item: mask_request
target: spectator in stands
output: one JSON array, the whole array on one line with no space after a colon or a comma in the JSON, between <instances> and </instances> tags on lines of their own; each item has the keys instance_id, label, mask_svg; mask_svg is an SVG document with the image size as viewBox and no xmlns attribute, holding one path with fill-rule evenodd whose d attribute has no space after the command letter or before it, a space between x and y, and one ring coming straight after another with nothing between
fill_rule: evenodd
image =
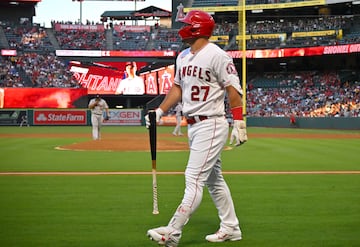
<instances>
[{"instance_id":1,"label":"spectator in stands","mask_svg":"<svg viewBox=\"0 0 360 247\"><path fill-rule=\"evenodd\" d=\"M296 117L295 113L291 112L290 115L290 126L295 127L296 125Z\"/></svg>"}]
</instances>

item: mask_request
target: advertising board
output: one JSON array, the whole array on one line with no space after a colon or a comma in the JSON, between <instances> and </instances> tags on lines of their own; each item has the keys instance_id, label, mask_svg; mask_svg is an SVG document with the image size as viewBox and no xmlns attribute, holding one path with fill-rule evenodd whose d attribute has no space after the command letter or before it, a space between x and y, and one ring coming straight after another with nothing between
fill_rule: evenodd
<instances>
[{"instance_id":1,"label":"advertising board","mask_svg":"<svg viewBox=\"0 0 360 247\"><path fill-rule=\"evenodd\" d=\"M33 124L36 125L87 125L87 110L34 110L33 113Z\"/></svg>"}]
</instances>

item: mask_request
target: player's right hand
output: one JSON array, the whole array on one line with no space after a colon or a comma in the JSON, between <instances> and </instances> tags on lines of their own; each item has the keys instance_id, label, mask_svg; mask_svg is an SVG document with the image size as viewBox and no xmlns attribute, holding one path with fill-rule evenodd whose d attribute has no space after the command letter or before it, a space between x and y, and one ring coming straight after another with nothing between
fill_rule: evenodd
<instances>
[{"instance_id":1,"label":"player's right hand","mask_svg":"<svg viewBox=\"0 0 360 247\"><path fill-rule=\"evenodd\" d=\"M246 122L243 120L234 120L233 128L230 137L230 146L235 140L235 146L238 146L245 143L248 140L246 128Z\"/></svg>"},{"instance_id":2,"label":"player's right hand","mask_svg":"<svg viewBox=\"0 0 360 247\"><path fill-rule=\"evenodd\" d=\"M161 108L158 108L155 110L156 114L156 121L158 124L160 120L162 115L163 115L164 112L163 111ZM152 124L150 124L149 114L146 114L145 117L146 128L150 128L148 127Z\"/></svg>"}]
</instances>

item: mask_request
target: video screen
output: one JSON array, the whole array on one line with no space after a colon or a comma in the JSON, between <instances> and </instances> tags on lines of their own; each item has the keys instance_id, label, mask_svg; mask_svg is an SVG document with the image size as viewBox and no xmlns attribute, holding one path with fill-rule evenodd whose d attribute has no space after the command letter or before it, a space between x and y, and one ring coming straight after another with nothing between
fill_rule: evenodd
<instances>
[{"instance_id":1,"label":"video screen","mask_svg":"<svg viewBox=\"0 0 360 247\"><path fill-rule=\"evenodd\" d=\"M140 61L116 62L91 62L69 61L69 68L72 73L73 72L74 77L82 87L88 89L88 94L125 95L150 95L167 94L173 83L174 75L174 65L169 65L154 69L150 69L149 63Z\"/></svg>"},{"instance_id":2,"label":"video screen","mask_svg":"<svg viewBox=\"0 0 360 247\"><path fill-rule=\"evenodd\" d=\"M0 108L71 108L86 107L87 102L87 90L82 88L0 88Z\"/></svg>"}]
</instances>

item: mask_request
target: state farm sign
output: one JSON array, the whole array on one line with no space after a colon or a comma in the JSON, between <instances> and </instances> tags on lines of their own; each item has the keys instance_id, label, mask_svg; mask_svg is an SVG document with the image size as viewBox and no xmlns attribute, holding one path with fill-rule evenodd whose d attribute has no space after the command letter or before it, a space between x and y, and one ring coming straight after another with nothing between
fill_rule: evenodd
<instances>
[{"instance_id":1,"label":"state farm sign","mask_svg":"<svg viewBox=\"0 0 360 247\"><path fill-rule=\"evenodd\" d=\"M85 110L35 110L34 113L33 117L33 121L34 125L86 125L87 123L87 111Z\"/></svg>"}]
</instances>

